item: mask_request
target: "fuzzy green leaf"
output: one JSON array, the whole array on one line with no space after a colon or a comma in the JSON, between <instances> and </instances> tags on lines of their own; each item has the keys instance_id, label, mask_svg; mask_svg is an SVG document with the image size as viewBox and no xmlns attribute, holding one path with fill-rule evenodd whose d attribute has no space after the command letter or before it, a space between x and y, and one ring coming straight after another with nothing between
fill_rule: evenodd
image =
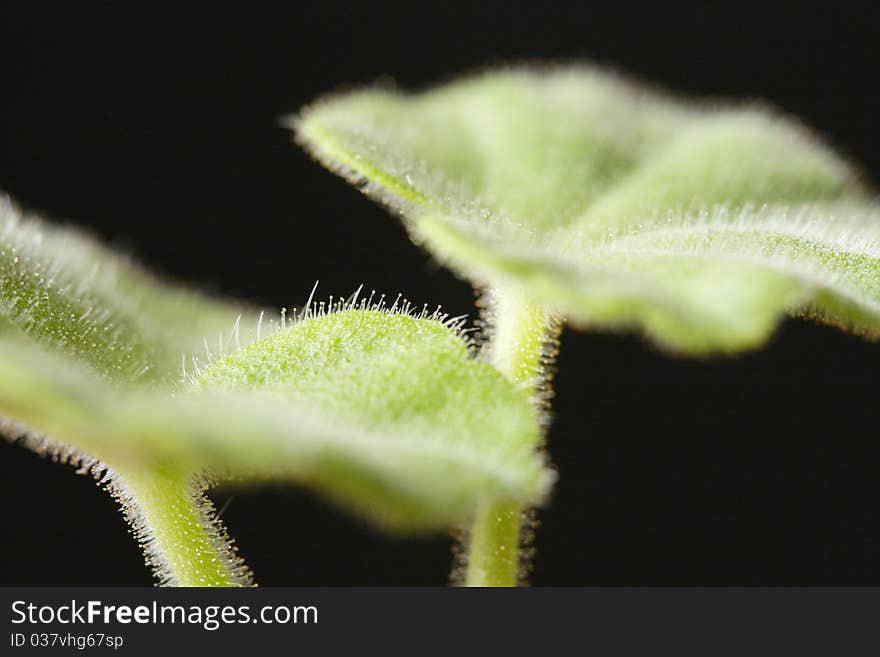
<instances>
[{"instance_id":1,"label":"fuzzy green leaf","mask_svg":"<svg viewBox=\"0 0 880 657\"><path fill-rule=\"evenodd\" d=\"M329 98L307 109L293 122L299 138L320 160L402 214L414 239L478 284L513 289L576 324L634 327L673 350L697 353L753 347L767 338L783 312L805 313L869 335L880 331L880 210L871 202L854 169L796 122L755 105L740 107L683 102L601 71L576 67L509 70L484 74L415 95L371 89Z\"/></svg>"},{"instance_id":2,"label":"fuzzy green leaf","mask_svg":"<svg viewBox=\"0 0 880 657\"><path fill-rule=\"evenodd\" d=\"M32 445L49 449L63 456L86 454L125 474L165 471L173 464L174 473L207 472L237 478L282 478L311 486L352 511L396 529L446 528L465 519L483 496L526 502L540 501L551 478L535 451L539 427L526 390L514 386L492 367L473 358L455 323L378 309L368 302L336 304L335 313L310 313L294 322L268 322L246 313L234 331L240 308L162 285L79 234L24 217L7 202L0 227L0 409L8 435L24 428ZM194 348L209 349L200 361L191 359ZM235 339L251 343L235 350ZM261 325L262 339L251 340Z\"/></svg>"},{"instance_id":3,"label":"fuzzy green leaf","mask_svg":"<svg viewBox=\"0 0 880 657\"><path fill-rule=\"evenodd\" d=\"M165 285L130 261L110 251L76 229L53 226L33 216L25 216L8 198L0 195L0 333L23 334L61 356L85 363L107 380L125 383L168 384L180 380L182 358L205 353L204 341L209 339L212 346L222 339L228 345L234 334L244 344L255 338L256 320L251 319L252 311L246 305L219 302L180 287ZM244 328L237 331L237 316L244 313L238 324Z\"/></svg>"}]
</instances>

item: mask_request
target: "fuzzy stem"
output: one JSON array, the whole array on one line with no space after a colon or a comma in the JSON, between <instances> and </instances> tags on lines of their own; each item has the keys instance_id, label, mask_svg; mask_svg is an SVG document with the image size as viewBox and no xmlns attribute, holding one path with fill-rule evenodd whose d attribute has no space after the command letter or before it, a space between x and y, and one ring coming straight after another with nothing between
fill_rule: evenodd
<instances>
[{"instance_id":1,"label":"fuzzy stem","mask_svg":"<svg viewBox=\"0 0 880 657\"><path fill-rule=\"evenodd\" d=\"M465 585L471 587L500 586L513 586L517 584L519 565L519 549L522 511L517 504L508 505L484 501L477 510L470 532Z\"/></svg>"},{"instance_id":2,"label":"fuzzy stem","mask_svg":"<svg viewBox=\"0 0 880 657\"><path fill-rule=\"evenodd\" d=\"M148 565L152 566L161 585L192 587L230 587L246 585L249 581L247 570L235 554L224 532L213 516L213 510L208 499L201 499L201 491L196 488L190 475L163 469L154 469L148 471L116 470L118 477L113 485L113 493L118 498L144 552Z\"/></svg>"},{"instance_id":3,"label":"fuzzy stem","mask_svg":"<svg viewBox=\"0 0 880 657\"><path fill-rule=\"evenodd\" d=\"M541 358L550 321L549 315L514 290L496 289L491 293L493 330L487 347L489 361L514 383L535 387L540 383ZM486 500L478 508L470 531L465 586L516 586L519 578L519 558L522 510L515 504L493 502Z\"/></svg>"}]
</instances>

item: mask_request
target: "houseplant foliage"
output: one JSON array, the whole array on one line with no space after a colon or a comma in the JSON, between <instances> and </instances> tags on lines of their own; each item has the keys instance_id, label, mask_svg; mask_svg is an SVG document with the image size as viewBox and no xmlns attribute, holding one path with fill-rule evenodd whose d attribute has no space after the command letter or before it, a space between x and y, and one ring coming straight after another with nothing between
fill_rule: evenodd
<instances>
[{"instance_id":1,"label":"houseplant foliage","mask_svg":"<svg viewBox=\"0 0 880 657\"><path fill-rule=\"evenodd\" d=\"M316 157L400 215L414 240L481 289L486 300L482 344L471 343L463 320L358 290L323 302L311 297L298 309L268 312L164 283L86 236L25 215L9 200L0 204L0 412L3 434L94 474L119 500L160 583L180 585L247 585L253 580L202 493L213 481L282 479L313 488L342 507L394 532L467 528L466 585L511 585L519 581L522 510L544 503L554 476L540 450L550 394L547 374L559 325L637 330L672 353L701 356L758 347L786 312L806 315L870 337L880 331L880 210L854 169L802 126L765 108L687 103L593 68L558 67L492 71L417 94L371 89L321 99L291 121L298 138Z\"/></svg>"},{"instance_id":2,"label":"houseplant foliage","mask_svg":"<svg viewBox=\"0 0 880 657\"><path fill-rule=\"evenodd\" d=\"M501 499L540 502L552 477L533 448L540 431L527 395L488 364L474 359L458 319L356 293L344 301L310 302L301 310L268 322L264 313L168 286L84 236L25 216L8 200L0 206L0 279L3 291L0 342L0 408L3 434L95 475L117 497L160 583L178 585L246 585L252 580L202 492L211 481L284 479L310 486L338 504L394 531L447 528L463 521L488 490Z\"/></svg>"},{"instance_id":3,"label":"houseplant foliage","mask_svg":"<svg viewBox=\"0 0 880 657\"><path fill-rule=\"evenodd\" d=\"M805 315L872 337L880 330L880 210L856 170L797 122L760 106L683 101L594 67L521 67L487 72L417 94L375 88L322 98L290 121L299 141L320 161L401 216L413 240L487 294L490 341L484 348L487 358L514 381L541 388L548 343L554 336L553 317L577 327L634 329L672 353L701 356L756 347L766 340L784 313ZM517 552L520 510L486 501L478 511L471 532L467 581L472 584L513 584L517 579L516 561L503 556Z\"/></svg>"}]
</instances>

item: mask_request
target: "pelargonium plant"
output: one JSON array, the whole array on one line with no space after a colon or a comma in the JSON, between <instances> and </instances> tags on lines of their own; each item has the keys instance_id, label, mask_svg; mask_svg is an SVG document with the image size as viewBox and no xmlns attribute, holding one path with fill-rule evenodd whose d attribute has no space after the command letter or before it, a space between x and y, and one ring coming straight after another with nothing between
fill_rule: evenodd
<instances>
[{"instance_id":1,"label":"pelargonium plant","mask_svg":"<svg viewBox=\"0 0 880 657\"><path fill-rule=\"evenodd\" d=\"M465 319L352 285L352 291L278 312L208 296L160 280L82 233L29 216L8 199L0 204L0 426L5 436L93 475L116 497L161 585L238 586L254 582L204 493L212 483L282 480L308 487L383 529L398 532L459 531L465 536L458 578L466 586L513 585L524 580L523 521L529 510L547 503L555 476L543 440L551 410L550 374L560 328L637 331L660 348L682 356L711 356L760 347L786 313L812 318L870 338L880 334L880 206L858 171L798 122L760 105L685 101L594 67L560 66L497 69L416 94L373 88L321 98L289 121L296 137L320 162L351 181L402 219L413 241L474 285L481 298L478 334Z\"/></svg>"}]
</instances>

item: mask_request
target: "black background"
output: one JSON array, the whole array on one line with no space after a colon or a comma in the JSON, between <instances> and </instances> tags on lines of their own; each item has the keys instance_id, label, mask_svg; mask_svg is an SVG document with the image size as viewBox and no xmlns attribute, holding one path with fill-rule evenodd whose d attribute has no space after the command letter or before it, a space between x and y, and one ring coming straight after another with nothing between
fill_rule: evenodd
<instances>
[{"instance_id":1,"label":"black background","mask_svg":"<svg viewBox=\"0 0 880 657\"><path fill-rule=\"evenodd\" d=\"M350 292L360 284L436 304L458 314L472 311L471 290L410 244L393 219L304 156L275 121L325 91L391 74L404 87L420 86L475 66L521 58L591 58L690 93L762 97L803 118L863 165L868 180L880 180L880 93L877 88L879 22L876 10L824 3L821 7L733 4L724 9L664 4L656 12L634 3L404 3L285 3L288 9L227 9L222 3L158 10L155 3L15 3L3 6L1 101L6 146L0 157L0 186L25 206L86 227L170 276L274 306L302 304L316 278L325 292ZM548 441L561 478L549 508L541 511L533 578L535 584L880 584L880 456L878 394L880 347L816 326L790 320L765 349L736 358L707 362L670 359L631 336L565 332L556 389L556 417ZM450 538L398 539L383 537L296 489L214 492L230 530L263 585L443 584L450 562ZM149 584L151 580L113 502L87 479L4 442L0 446L0 502L2 506L0 584Z\"/></svg>"}]
</instances>

